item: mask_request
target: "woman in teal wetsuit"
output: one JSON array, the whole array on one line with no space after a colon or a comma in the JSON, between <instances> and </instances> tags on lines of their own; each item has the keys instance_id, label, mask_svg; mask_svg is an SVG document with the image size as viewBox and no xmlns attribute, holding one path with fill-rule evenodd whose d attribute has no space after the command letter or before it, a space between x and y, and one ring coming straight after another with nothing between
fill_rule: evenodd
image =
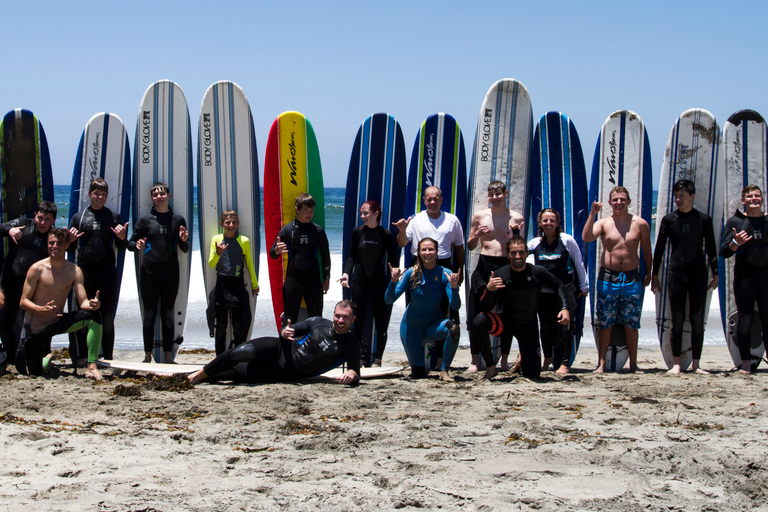
<instances>
[{"instance_id":1,"label":"woman in teal wetsuit","mask_svg":"<svg viewBox=\"0 0 768 512\"><path fill-rule=\"evenodd\" d=\"M401 337L411 368L412 378L423 378L427 376L427 366L422 341L425 338L433 340L445 340L440 377L442 381L452 381L448 371L459 343L460 329L459 325L450 320L444 318L440 310L440 303L444 292L449 296L451 309L458 310L461 304L458 287L459 274L453 273L437 264L438 243L433 239L424 237L418 244L418 260L414 266L404 271L390 266L391 280L386 291L385 302L391 304L410 287L411 291L411 300L406 309L400 328Z\"/></svg>"}]
</instances>

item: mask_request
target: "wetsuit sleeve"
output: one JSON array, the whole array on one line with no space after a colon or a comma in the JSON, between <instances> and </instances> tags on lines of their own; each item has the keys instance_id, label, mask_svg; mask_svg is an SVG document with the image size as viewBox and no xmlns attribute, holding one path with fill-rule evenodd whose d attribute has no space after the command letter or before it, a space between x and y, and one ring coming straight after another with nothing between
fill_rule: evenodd
<instances>
[{"instance_id":1,"label":"wetsuit sleeve","mask_svg":"<svg viewBox=\"0 0 768 512\"><path fill-rule=\"evenodd\" d=\"M480 298L480 305L481 311L492 311L496 304L496 292L489 291L486 287L487 283L484 283L482 294ZM478 288L478 293L480 293L480 288Z\"/></svg>"},{"instance_id":2,"label":"wetsuit sleeve","mask_svg":"<svg viewBox=\"0 0 768 512\"><path fill-rule=\"evenodd\" d=\"M710 267L713 275L718 275L718 253L714 235L713 221L711 217L706 215L702 222L705 246L705 248Z\"/></svg>"},{"instance_id":3,"label":"wetsuit sleeve","mask_svg":"<svg viewBox=\"0 0 768 512\"><path fill-rule=\"evenodd\" d=\"M740 248L735 251L731 250L730 245L733 240L733 230L737 229L737 222L740 224L738 217L731 217L727 222L723 230L722 241L720 249L720 255L724 258L728 258L734 255Z\"/></svg>"},{"instance_id":4,"label":"wetsuit sleeve","mask_svg":"<svg viewBox=\"0 0 768 512\"><path fill-rule=\"evenodd\" d=\"M253 263L250 240L244 236L240 236L241 246L244 256L245 261L245 265L249 272L253 289L258 288L258 282Z\"/></svg>"},{"instance_id":5,"label":"wetsuit sleeve","mask_svg":"<svg viewBox=\"0 0 768 512\"><path fill-rule=\"evenodd\" d=\"M189 238L188 236L187 241L183 242L178 238L178 231L175 236L177 237L178 241L178 247L181 251L185 253L189 252L190 246ZM183 226L186 230L187 227L185 219L181 216L179 216L179 226ZM189 236L191 237L191 232Z\"/></svg>"},{"instance_id":6,"label":"wetsuit sleeve","mask_svg":"<svg viewBox=\"0 0 768 512\"><path fill-rule=\"evenodd\" d=\"M357 249L359 242L361 230L354 228L351 234L351 239L350 252L345 263L342 273L347 275L352 276L353 269L358 257L357 254Z\"/></svg>"},{"instance_id":7,"label":"wetsuit sleeve","mask_svg":"<svg viewBox=\"0 0 768 512\"><path fill-rule=\"evenodd\" d=\"M137 250L136 246L136 242L146 237L148 232L148 220L146 216L140 218L136 223L131 237L127 244L127 250L134 252Z\"/></svg>"},{"instance_id":8,"label":"wetsuit sleeve","mask_svg":"<svg viewBox=\"0 0 768 512\"><path fill-rule=\"evenodd\" d=\"M80 223L80 218L83 212L79 212L73 216L71 220L69 226L69 230L73 227L77 227ZM71 254L75 254L80 240L75 240L68 245L67 252Z\"/></svg>"},{"instance_id":9,"label":"wetsuit sleeve","mask_svg":"<svg viewBox=\"0 0 768 512\"><path fill-rule=\"evenodd\" d=\"M22 222L26 219L21 218L17 218L5 223L0 223L0 236L9 236L9 231L14 227L22 229L26 227L26 223ZM32 219L28 219L31 220L34 222Z\"/></svg>"},{"instance_id":10,"label":"wetsuit sleeve","mask_svg":"<svg viewBox=\"0 0 768 512\"><path fill-rule=\"evenodd\" d=\"M385 249L387 253L389 263L391 264L393 268L398 267L400 258L400 249L395 240L395 239L390 230L384 228L384 243ZM388 276L388 269L386 269Z\"/></svg>"},{"instance_id":11,"label":"wetsuit sleeve","mask_svg":"<svg viewBox=\"0 0 768 512\"><path fill-rule=\"evenodd\" d=\"M451 309L455 310L459 310L461 306L460 291L459 293L460 287L452 288L449 279L445 272L450 270L445 268L442 274L447 296L450 297L450 305Z\"/></svg>"},{"instance_id":12,"label":"wetsuit sleeve","mask_svg":"<svg viewBox=\"0 0 768 512\"><path fill-rule=\"evenodd\" d=\"M345 357L348 369L355 371L359 377L361 374L361 370L360 365L362 357L361 350L362 345L352 333L349 334L345 344Z\"/></svg>"},{"instance_id":13,"label":"wetsuit sleeve","mask_svg":"<svg viewBox=\"0 0 768 512\"><path fill-rule=\"evenodd\" d=\"M211 240L209 254L208 265L210 269L215 269L220 257L218 253L216 248L219 241L220 235L214 235Z\"/></svg>"},{"instance_id":14,"label":"wetsuit sleeve","mask_svg":"<svg viewBox=\"0 0 768 512\"><path fill-rule=\"evenodd\" d=\"M409 268L401 277L397 283L393 283L390 279L385 296L385 304L393 304L405 291L410 282L410 278L412 273L412 268Z\"/></svg>"},{"instance_id":15,"label":"wetsuit sleeve","mask_svg":"<svg viewBox=\"0 0 768 512\"><path fill-rule=\"evenodd\" d=\"M292 327L294 330L294 338L302 337L305 336L311 332L313 328L324 325L332 324L332 322L321 317L312 317L292 325Z\"/></svg>"},{"instance_id":16,"label":"wetsuit sleeve","mask_svg":"<svg viewBox=\"0 0 768 512\"><path fill-rule=\"evenodd\" d=\"M127 237L122 240L116 236L113 236L115 247L119 250L125 250L127 246L128 242ZM121 215L117 212L113 211L113 228L124 224Z\"/></svg>"},{"instance_id":17,"label":"wetsuit sleeve","mask_svg":"<svg viewBox=\"0 0 768 512\"><path fill-rule=\"evenodd\" d=\"M665 216L659 224L659 231L654 251L652 271L652 276L657 276L661 266L668 239L667 217Z\"/></svg>"},{"instance_id":18,"label":"wetsuit sleeve","mask_svg":"<svg viewBox=\"0 0 768 512\"><path fill-rule=\"evenodd\" d=\"M320 256L322 259L323 281L330 279L331 269L331 261L329 247L329 243L325 231L320 226L318 236L318 241L320 253Z\"/></svg>"},{"instance_id":19,"label":"wetsuit sleeve","mask_svg":"<svg viewBox=\"0 0 768 512\"><path fill-rule=\"evenodd\" d=\"M293 222L291 222L282 227L278 234L269 251L269 255L272 259L276 259L280 256L275 251L276 244L280 241L283 241L290 247L286 240L290 240L290 232L293 227Z\"/></svg>"},{"instance_id":20,"label":"wetsuit sleeve","mask_svg":"<svg viewBox=\"0 0 768 512\"><path fill-rule=\"evenodd\" d=\"M589 283L580 248L575 239L571 236L562 237L565 243L565 246L573 262L574 268L577 275L579 287L582 292L588 292L589 288Z\"/></svg>"}]
</instances>

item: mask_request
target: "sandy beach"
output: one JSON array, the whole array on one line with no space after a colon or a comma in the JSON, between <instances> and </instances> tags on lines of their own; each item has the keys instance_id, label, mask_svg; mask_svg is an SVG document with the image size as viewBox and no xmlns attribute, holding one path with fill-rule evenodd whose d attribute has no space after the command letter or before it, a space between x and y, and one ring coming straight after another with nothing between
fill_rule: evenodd
<instances>
[{"instance_id":1,"label":"sandy beach","mask_svg":"<svg viewBox=\"0 0 768 512\"><path fill-rule=\"evenodd\" d=\"M506 373L489 382L464 371L469 361L469 350L460 350L454 364L457 383L443 384L432 378L415 382L402 375L363 382L354 388L327 382L257 385L204 384L182 391L152 390L148 379L109 376L105 383L94 383L58 367L41 379L8 374L0 379L0 436L4 461L0 473L0 510L93 511L184 511L429 509L464 510L767 510L768 424L764 399L768 380L766 372L746 377L728 371L733 365L725 347L705 347L702 365L713 374L668 376L658 348L641 347L639 359L646 375L612 374L592 375L597 353L587 345L579 352L573 373L563 378L546 371L537 382ZM405 363L403 353L387 353L386 365ZM186 354L180 362L205 362L212 356ZM119 358L141 360L139 352L121 351Z\"/></svg>"}]
</instances>

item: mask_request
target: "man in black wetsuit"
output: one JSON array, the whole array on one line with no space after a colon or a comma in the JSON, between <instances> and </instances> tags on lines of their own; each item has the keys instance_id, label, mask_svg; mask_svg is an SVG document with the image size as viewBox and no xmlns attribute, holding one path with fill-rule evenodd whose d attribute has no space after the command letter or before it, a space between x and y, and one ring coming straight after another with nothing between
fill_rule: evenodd
<instances>
[{"instance_id":1,"label":"man in black wetsuit","mask_svg":"<svg viewBox=\"0 0 768 512\"><path fill-rule=\"evenodd\" d=\"M740 211L736 211L733 217L729 219L724 227L721 248L721 256L725 258L735 256L733 287L738 313L738 327L736 339L739 349L742 365L740 371L744 373L752 373L752 367L750 343L752 324L754 320L754 307L756 303L762 330L763 344L768 350L768 224L765 216L762 212L763 200L762 192L757 185L749 184L742 191L742 202L746 210L746 215Z\"/></svg>"},{"instance_id":2,"label":"man in black wetsuit","mask_svg":"<svg viewBox=\"0 0 768 512\"><path fill-rule=\"evenodd\" d=\"M90 205L72 217L69 227L70 235L73 241L67 251L75 255L75 262L83 273L85 289L88 296L93 296L96 291L100 292L102 320L102 347L104 359L113 360L114 334L114 313L116 306L118 283L118 275L116 265L116 251L124 251L127 245L127 233L128 223L123 224L123 220L118 212L114 212L105 206L108 195L108 185L104 179L97 178L91 182L88 193ZM70 354L74 363L83 365L87 354L86 330L80 330L70 336Z\"/></svg>"},{"instance_id":3,"label":"man in black wetsuit","mask_svg":"<svg viewBox=\"0 0 768 512\"><path fill-rule=\"evenodd\" d=\"M689 304L689 318L691 326L692 371L702 374L708 373L699 367L704 337L704 324L706 295L707 289L716 289L718 285L718 254L711 217L693 207L696 189L693 181L682 179L676 182L673 187L674 200L678 209L664 216L659 223L657 240L654 253L651 288L655 293L660 290L658 275L666 249L668 239L672 248L668 265L668 290L672 315L671 344L674 361L673 367L667 372L671 374L679 374L681 370L682 337L685 312L686 297ZM708 281L707 260L712 272L712 279ZM705 257L702 245L706 246L707 258Z\"/></svg>"},{"instance_id":4,"label":"man in black wetsuit","mask_svg":"<svg viewBox=\"0 0 768 512\"><path fill-rule=\"evenodd\" d=\"M8 244L9 249L5 257L0 283L5 297L5 305L0 312L0 337L3 347L0 351L0 375L4 372L5 364L14 360L21 329L23 314L19 314L21 294L28 269L36 262L47 257L48 232L54 224L57 213L56 205L48 201L41 201L33 219L22 217L0 225L0 236L10 237L13 242Z\"/></svg>"},{"instance_id":5,"label":"man in black wetsuit","mask_svg":"<svg viewBox=\"0 0 768 512\"><path fill-rule=\"evenodd\" d=\"M567 327L571 321L568 309L568 298L563 283L543 267L526 263L528 251L526 240L519 236L514 236L506 243L506 251L511 264L493 272L484 290L478 290L481 294L480 305L483 311L491 311L498 305L498 313L477 313L472 322L472 328L501 337L503 352L505 344L509 345L513 336L518 340L522 372L525 377L538 379L541 369L538 320L537 314L539 297L544 286L557 291L561 301L562 308L557 317L560 324ZM489 340L486 336L482 341L480 350L488 368L484 377L489 379L497 375Z\"/></svg>"},{"instance_id":6,"label":"man in black wetsuit","mask_svg":"<svg viewBox=\"0 0 768 512\"><path fill-rule=\"evenodd\" d=\"M317 317L312 317L293 326L288 322L281 332L281 338L265 337L251 340L218 356L203 368L189 376L190 383L196 384L210 377L219 380L231 380L248 383L293 381L318 375L337 367L346 362L349 368L338 381L343 384L356 384L360 377L361 344L350 330L355 319L353 302L343 300L335 305L333 321Z\"/></svg>"},{"instance_id":7,"label":"man in black wetsuit","mask_svg":"<svg viewBox=\"0 0 768 512\"><path fill-rule=\"evenodd\" d=\"M281 229L269 252L271 258L276 259L284 253L288 253L288 263L283 288L283 326L289 320L296 323L303 297L309 317L322 316L323 296L329 289L331 262L327 237L322 227L312 222L316 202L308 193L301 193L295 200L296 219Z\"/></svg>"}]
</instances>

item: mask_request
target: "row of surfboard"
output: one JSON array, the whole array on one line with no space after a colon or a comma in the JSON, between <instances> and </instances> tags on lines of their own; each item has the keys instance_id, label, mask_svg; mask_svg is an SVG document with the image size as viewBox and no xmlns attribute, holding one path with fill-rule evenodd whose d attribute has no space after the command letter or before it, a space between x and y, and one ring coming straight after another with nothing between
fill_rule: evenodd
<instances>
[{"instance_id":1,"label":"row of surfboard","mask_svg":"<svg viewBox=\"0 0 768 512\"><path fill-rule=\"evenodd\" d=\"M360 223L357 212L361 203L371 198L381 203L383 226L420 212L423 189L434 184L443 191L443 210L458 216L467 232L467 223L477 211L488 207L486 189L491 180L504 181L509 189L508 207L523 214L530 234L536 230L531 221L541 208L554 207L560 212L563 230L575 236L588 263L591 284L597 272L599 243L588 251L580 236L592 200L605 202L613 185L625 185L633 200L629 211L651 222L652 198L650 147L643 122L633 111L616 111L605 121L596 146L589 190L580 142L574 124L561 112L548 112L535 127L529 93L520 81L504 78L490 88L481 106L467 181L464 143L460 127L450 115L441 113L426 118L417 135L408 173L402 131L395 118L387 114L374 114L364 121L355 138L348 174L344 221L343 259L349 254L349 232ZM123 122L115 115L99 113L88 122L82 136L73 172L70 218L89 204L87 192L91 180L99 175L111 185L108 206L127 219L132 204L133 222L152 209L148 190L158 180L170 184L172 209L193 223L192 133L186 99L178 84L164 79L147 88L139 108L131 171L129 141ZM258 272L261 230L258 157L252 115L243 90L231 81L220 81L207 89L200 111L198 135L198 222L206 294L214 288L215 272L207 266L207 241L218 232L221 211L234 208L240 216L240 233L252 239L254 266ZM740 207L740 189L747 183L766 184L766 124L758 113L740 110L726 122L724 147L715 117L703 109L685 111L674 125L665 150L657 208L658 219L674 208L671 186L679 178L690 178L697 186L695 207L712 215L719 234L720 220ZM317 141L311 123L299 112L285 112L274 121L267 142L264 177L265 240L274 240L281 226L293 219L293 201L300 192L312 193L320 207L324 204L323 178ZM5 115L0 132L0 172L2 221L33 213L39 200L53 200L51 165L43 127L31 112L19 109ZM736 365L740 360L734 343L735 307L730 284L730 261L721 263L720 303L726 335ZM180 260L181 282L175 310L176 341L182 341L191 259L189 252ZM656 297L659 337L666 361L671 365L669 300L665 292ZM282 311L282 285L286 259L268 261L276 324ZM618 328L609 353L610 368L621 369L627 356ZM585 306L581 301L575 325L574 356L579 343ZM479 250L467 256L467 276L475 268ZM758 326L753 351L756 364L762 355ZM318 207L313 221L324 226L324 208ZM690 350L683 357L684 367L690 363Z\"/></svg>"}]
</instances>

